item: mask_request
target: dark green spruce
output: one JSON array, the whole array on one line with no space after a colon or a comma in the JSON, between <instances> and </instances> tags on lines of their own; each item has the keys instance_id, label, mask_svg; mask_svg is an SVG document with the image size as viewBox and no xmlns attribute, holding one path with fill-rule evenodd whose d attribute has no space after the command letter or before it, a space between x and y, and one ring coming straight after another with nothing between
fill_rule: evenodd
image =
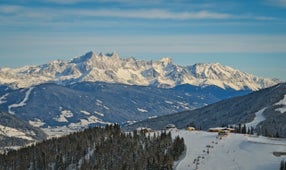
<instances>
[{"instance_id":1,"label":"dark green spruce","mask_svg":"<svg viewBox=\"0 0 286 170\"><path fill-rule=\"evenodd\" d=\"M16 151L12 151L2 155L0 155L0 169L9 169L13 170L20 169L82 169L86 170L91 169L123 169L121 170L136 169L138 170L143 169L172 169L174 161L177 160L184 150L185 148L183 139L179 137L173 139L170 133L163 132L154 135L150 135L134 131L134 133L122 133L119 125L115 124L116 125L108 125L104 128L98 127L87 129L81 132L77 132L60 138L54 138Z\"/></svg>"}]
</instances>

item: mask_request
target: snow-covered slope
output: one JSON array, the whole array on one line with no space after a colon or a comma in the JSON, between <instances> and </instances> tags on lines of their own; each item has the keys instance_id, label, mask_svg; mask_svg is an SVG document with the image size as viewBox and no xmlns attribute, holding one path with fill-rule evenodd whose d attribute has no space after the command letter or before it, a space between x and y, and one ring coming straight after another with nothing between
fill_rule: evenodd
<instances>
[{"instance_id":1,"label":"snow-covered slope","mask_svg":"<svg viewBox=\"0 0 286 170\"><path fill-rule=\"evenodd\" d=\"M275 136L286 137L286 120L285 107L286 83L282 83L275 86L257 91L244 96L231 98L226 100L223 100L195 110L185 111L179 113L158 117L151 120L153 121L141 121L125 128L130 131L138 127L145 126L155 129L161 129L170 123L174 124L179 128L183 128L191 123L205 130L212 127L217 127L231 125L245 124L249 127L254 127L257 133L267 136Z\"/></svg>"},{"instance_id":2,"label":"snow-covered slope","mask_svg":"<svg viewBox=\"0 0 286 170\"><path fill-rule=\"evenodd\" d=\"M84 55L73 59L69 61L56 60L44 65L36 66L27 66L20 68L13 69L11 68L4 68L0 69L0 84L6 84L15 87L30 87L30 86L47 82L54 82L65 85L78 82L87 81L95 82L97 81L122 83L124 84L163 87L167 88L176 86L182 84L188 84L200 86L209 85L215 85L222 88L231 88L236 90L247 89L256 90L274 85L278 83L278 80L260 78L220 64L219 63L211 64L197 64L190 66L181 66L174 63L171 58L163 58L158 61L145 61L137 60L134 58L119 58L118 53L104 54L97 54L93 52L89 52Z\"/></svg>"},{"instance_id":3,"label":"snow-covered slope","mask_svg":"<svg viewBox=\"0 0 286 170\"><path fill-rule=\"evenodd\" d=\"M184 138L185 143L186 147L186 151L185 155L176 165L175 169L180 170L190 169L217 170L227 169L232 170L237 170L241 169L250 170L260 170L279 169L280 161L286 158L286 155L278 157L273 154L275 152L285 152L286 144L286 139L278 139L262 137L244 135L240 134L233 134L221 139L216 139L217 133L211 133L200 131L196 131L192 132L183 130L178 131L173 131L172 134L174 136L180 135L179 136Z\"/></svg>"},{"instance_id":4,"label":"snow-covered slope","mask_svg":"<svg viewBox=\"0 0 286 170\"><path fill-rule=\"evenodd\" d=\"M24 89L6 90L6 88L0 89L0 110L6 112L27 122L34 127L47 128L51 128L66 132L67 129L72 130L77 130L97 125L105 125L109 123L129 124L129 123L168 114L186 110L190 110L210 104L231 97L244 95L249 93L249 91L237 91L229 89L225 90L214 86L202 87L187 85L181 85L174 88L158 88L154 87L129 85L113 83L95 82L82 82L69 85L63 86L52 83L47 83L30 87Z\"/></svg>"},{"instance_id":5,"label":"snow-covered slope","mask_svg":"<svg viewBox=\"0 0 286 170\"><path fill-rule=\"evenodd\" d=\"M16 148L27 144L46 139L46 135L41 129L34 127L30 125L26 122L8 113L0 111L0 118L1 116L0 123L0 154L3 150L11 148Z\"/></svg>"},{"instance_id":6,"label":"snow-covered slope","mask_svg":"<svg viewBox=\"0 0 286 170\"><path fill-rule=\"evenodd\" d=\"M14 137L23 139L31 141L32 140L34 139L23 132L17 129L13 128L0 125L0 135L3 135L9 137Z\"/></svg>"}]
</instances>

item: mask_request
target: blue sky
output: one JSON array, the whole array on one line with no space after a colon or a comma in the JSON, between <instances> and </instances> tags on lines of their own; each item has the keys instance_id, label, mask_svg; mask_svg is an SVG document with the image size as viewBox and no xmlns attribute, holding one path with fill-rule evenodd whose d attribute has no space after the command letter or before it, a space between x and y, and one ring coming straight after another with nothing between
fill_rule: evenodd
<instances>
[{"instance_id":1,"label":"blue sky","mask_svg":"<svg viewBox=\"0 0 286 170\"><path fill-rule=\"evenodd\" d=\"M88 51L93 51L106 53L114 51L118 52L121 57L134 57L138 59L158 60L162 57L172 57L175 63L183 65L191 65L198 62L204 62L208 63L217 62L260 76L280 79L286 82L286 0L220 0L216 1L210 0L44 0L40 1L34 0L1 0L0 5L0 67L16 67L31 64L36 65L43 64L55 59L70 59L76 56L82 55Z\"/></svg>"}]
</instances>

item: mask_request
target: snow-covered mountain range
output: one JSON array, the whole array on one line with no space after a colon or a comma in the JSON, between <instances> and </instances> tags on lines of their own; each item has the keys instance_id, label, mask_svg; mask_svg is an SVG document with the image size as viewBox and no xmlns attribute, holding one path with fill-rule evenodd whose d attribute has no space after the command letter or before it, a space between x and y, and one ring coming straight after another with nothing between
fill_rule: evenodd
<instances>
[{"instance_id":1,"label":"snow-covered mountain range","mask_svg":"<svg viewBox=\"0 0 286 170\"><path fill-rule=\"evenodd\" d=\"M168 88L183 84L189 84L198 86L213 85L223 88L231 88L237 90L248 89L253 90L257 90L277 84L280 80L261 78L232 68L227 66L223 66L219 63L211 64L197 64L189 66L181 66L174 63L171 58L163 58L158 61L147 61L137 60L134 58L120 58L117 53L106 54L89 52L82 56L74 58L70 61L56 60L44 65L34 66L26 66L14 69L12 68L0 68L0 84L4 84L16 88L20 88L29 87L33 85L49 82L53 82L64 85L85 81L94 82L98 81L134 85L152 86Z\"/></svg>"}]
</instances>

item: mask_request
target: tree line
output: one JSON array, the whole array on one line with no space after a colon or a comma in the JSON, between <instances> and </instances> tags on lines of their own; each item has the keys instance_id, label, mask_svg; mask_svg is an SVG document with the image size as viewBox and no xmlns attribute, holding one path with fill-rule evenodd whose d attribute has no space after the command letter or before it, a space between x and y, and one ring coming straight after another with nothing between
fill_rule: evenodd
<instances>
[{"instance_id":1,"label":"tree line","mask_svg":"<svg viewBox=\"0 0 286 170\"><path fill-rule=\"evenodd\" d=\"M140 170L146 169L151 170L156 169L172 169L174 161L179 159L179 157L185 149L184 140L183 138L177 137L173 139L170 132L168 133L164 132L156 134L149 135L142 132L125 133L121 132L120 126L117 124L112 125L107 125L103 128L101 127L95 127L71 134L63 137L50 139L34 145L0 155L0 169L14 170L19 169L74 169L123 169L121 170L136 169Z\"/></svg>"},{"instance_id":2,"label":"tree line","mask_svg":"<svg viewBox=\"0 0 286 170\"><path fill-rule=\"evenodd\" d=\"M243 124L239 124L239 125L234 127L235 133L246 134L252 134L253 136L254 132L255 132L253 127L249 127L247 128L245 124L241 125Z\"/></svg>"},{"instance_id":3,"label":"tree line","mask_svg":"<svg viewBox=\"0 0 286 170\"><path fill-rule=\"evenodd\" d=\"M256 133L258 136L261 135L267 137L274 137L279 138L280 136L278 132L278 130L275 135L272 135L272 134L268 132L267 128L261 129L263 128L256 128L256 131L254 127L251 127L253 126L246 128L248 127L244 124L240 124L237 126L230 126L228 127L234 128L236 134L237 133L246 134L250 134L252 135Z\"/></svg>"}]
</instances>

